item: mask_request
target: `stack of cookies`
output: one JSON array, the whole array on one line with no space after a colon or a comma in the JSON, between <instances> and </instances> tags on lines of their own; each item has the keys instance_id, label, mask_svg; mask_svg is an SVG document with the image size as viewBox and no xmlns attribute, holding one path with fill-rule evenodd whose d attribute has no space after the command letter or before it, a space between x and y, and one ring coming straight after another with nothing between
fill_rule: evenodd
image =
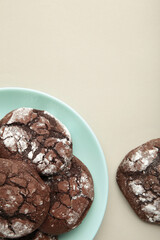
<instances>
[{"instance_id":1,"label":"stack of cookies","mask_svg":"<svg viewBox=\"0 0 160 240\"><path fill-rule=\"evenodd\" d=\"M67 128L62 123L49 113L45 111L28 108L19 108L7 114L0 122L0 239L13 239L36 240L56 240L60 234L67 232L77 227L82 221L86 215L93 201L94 195L94 189L93 180L91 174L87 168L77 157L73 155L72 146L73 146L71 136Z\"/></svg>"}]
</instances>

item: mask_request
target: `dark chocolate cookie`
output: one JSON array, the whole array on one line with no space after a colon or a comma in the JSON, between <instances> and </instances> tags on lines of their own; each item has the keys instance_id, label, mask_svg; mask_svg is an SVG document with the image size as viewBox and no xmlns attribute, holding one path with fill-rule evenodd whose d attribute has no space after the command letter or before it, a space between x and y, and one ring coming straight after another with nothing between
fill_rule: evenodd
<instances>
[{"instance_id":1,"label":"dark chocolate cookie","mask_svg":"<svg viewBox=\"0 0 160 240\"><path fill-rule=\"evenodd\" d=\"M58 240L58 237L56 236L49 235L41 232L38 230L36 230L36 231L28 235L21 238L16 238L16 240ZM0 238L1 239L5 240L9 240L9 238Z\"/></svg>"},{"instance_id":2,"label":"dark chocolate cookie","mask_svg":"<svg viewBox=\"0 0 160 240\"><path fill-rule=\"evenodd\" d=\"M27 164L21 161L5 159L0 158L0 236L6 238L10 238L12 239L24 236L32 232L38 228L42 223L46 217L50 206L50 192L49 188L43 181L39 176L37 172Z\"/></svg>"},{"instance_id":3,"label":"dark chocolate cookie","mask_svg":"<svg viewBox=\"0 0 160 240\"><path fill-rule=\"evenodd\" d=\"M86 215L93 201L94 193L94 187L92 177L89 171L85 165L78 159L74 156L71 161L71 165L69 170L62 172L55 176L47 180L47 182L51 189L51 205L50 210L46 219L39 229L43 232L50 234L58 235L62 233L67 232L73 229L79 225L82 221Z\"/></svg>"},{"instance_id":4,"label":"dark chocolate cookie","mask_svg":"<svg viewBox=\"0 0 160 240\"><path fill-rule=\"evenodd\" d=\"M66 127L61 123L57 119L47 112L30 108L20 108L9 113L1 120L0 125L0 157L7 158L27 160L30 163L34 164L36 167L38 172L44 175L51 175L59 171L64 169L70 161L72 157L72 143L70 134Z\"/></svg>"},{"instance_id":5,"label":"dark chocolate cookie","mask_svg":"<svg viewBox=\"0 0 160 240\"><path fill-rule=\"evenodd\" d=\"M128 153L121 163L117 171L117 177L116 175L117 182L122 192L128 201L131 206L139 217L143 220L151 223L160 224L160 137L159 139L155 139L148 142L140 146Z\"/></svg>"}]
</instances>

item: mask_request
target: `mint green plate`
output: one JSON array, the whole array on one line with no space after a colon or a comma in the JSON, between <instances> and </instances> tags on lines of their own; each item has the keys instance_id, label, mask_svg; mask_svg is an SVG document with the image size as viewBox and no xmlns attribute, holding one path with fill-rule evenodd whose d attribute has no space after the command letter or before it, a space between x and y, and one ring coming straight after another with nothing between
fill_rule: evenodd
<instances>
[{"instance_id":1,"label":"mint green plate","mask_svg":"<svg viewBox=\"0 0 160 240\"><path fill-rule=\"evenodd\" d=\"M5 114L14 109L21 107L30 107L38 109L45 110L49 112L59 119L62 123L66 125L70 132L72 137L73 143L73 154L77 156L88 168L92 174L95 188L95 196L94 201L86 217L83 221L80 226L68 233L62 234L59 238L59 240L93 240L99 228L103 218L105 211L107 202L108 192L108 176L106 162L103 152L99 143L95 135L91 129L78 113L77 113L70 107L61 101L55 98L44 93L29 89L17 88L0 88L0 118L2 118Z\"/></svg>"}]
</instances>

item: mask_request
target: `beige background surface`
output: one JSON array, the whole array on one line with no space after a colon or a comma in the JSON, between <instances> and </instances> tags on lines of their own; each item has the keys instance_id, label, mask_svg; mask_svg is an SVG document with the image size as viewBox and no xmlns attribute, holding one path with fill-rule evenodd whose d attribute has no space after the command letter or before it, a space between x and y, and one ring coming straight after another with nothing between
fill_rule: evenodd
<instances>
[{"instance_id":1,"label":"beige background surface","mask_svg":"<svg viewBox=\"0 0 160 240\"><path fill-rule=\"evenodd\" d=\"M76 0L0 0L0 87L9 87L13 86L31 88L46 92L64 101L77 111L89 124L98 138L105 153L109 174L109 198L105 218L94 240L144 240L160 240L160 227L147 224L140 221L130 208L117 187L115 180L116 169L126 153L133 148L153 138L160 137L160 113L159 109L160 97L160 4L159 0Z\"/></svg>"}]
</instances>

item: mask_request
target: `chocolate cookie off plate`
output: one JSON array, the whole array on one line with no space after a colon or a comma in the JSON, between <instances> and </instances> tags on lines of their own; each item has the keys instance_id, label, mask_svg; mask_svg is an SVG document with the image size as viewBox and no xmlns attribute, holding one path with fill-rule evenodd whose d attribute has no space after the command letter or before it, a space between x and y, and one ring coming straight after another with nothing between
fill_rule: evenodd
<instances>
[{"instance_id":1,"label":"chocolate cookie off plate","mask_svg":"<svg viewBox=\"0 0 160 240\"><path fill-rule=\"evenodd\" d=\"M44 110L52 114L64 124L68 129L70 131L73 143L73 154L77 156L88 168L92 175L94 183L94 187L95 195L93 203L87 215L83 221L78 227L71 231L67 233L63 234L59 236L59 240L93 240L99 228L103 218L106 209L108 194L108 174L107 170L106 161L103 152L99 143L95 135L91 129L81 116L77 113L70 107L61 101L47 94L37 91L29 89L19 88L0 88L0 118L4 117L7 113L15 109L22 107L28 107L37 109Z\"/></svg>"}]
</instances>

